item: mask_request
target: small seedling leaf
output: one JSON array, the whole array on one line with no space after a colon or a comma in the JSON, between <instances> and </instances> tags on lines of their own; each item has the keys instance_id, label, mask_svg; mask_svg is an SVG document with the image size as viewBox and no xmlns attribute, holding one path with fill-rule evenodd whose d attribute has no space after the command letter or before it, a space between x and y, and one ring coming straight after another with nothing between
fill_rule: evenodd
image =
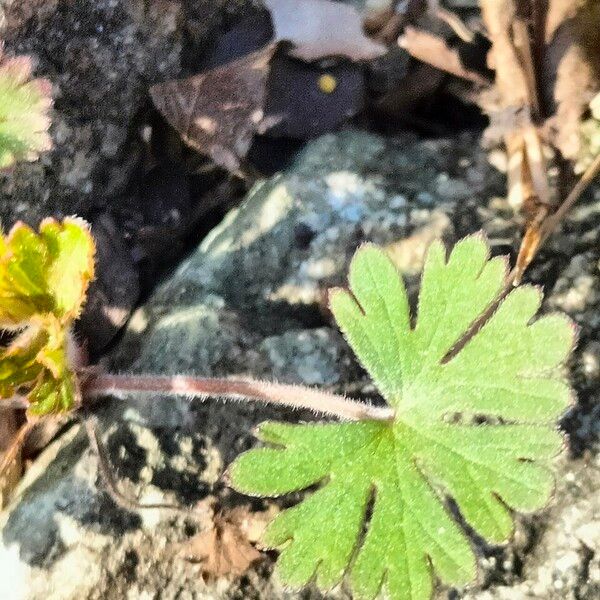
<instances>
[{"instance_id":1,"label":"small seedling leaf","mask_svg":"<svg viewBox=\"0 0 600 600\"><path fill-rule=\"evenodd\" d=\"M340 583L347 571L355 599L373 599L380 593L394 600L426 600L431 596L433 573L448 585L463 586L476 577L475 557L464 532L447 510L446 498L453 497L466 521L488 541L503 542L514 528L510 510L532 511L545 506L554 487L550 464L563 445L555 423L572 398L562 367L574 343L575 328L568 318L552 314L532 321L541 304L541 292L528 285L513 290L492 316L458 352L449 352L502 290L507 266L502 258L489 259L489 249L482 236L470 236L457 243L448 259L442 243L433 242L426 257L416 317L411 315L405 287L390 259L378 248L368 244L357 251L350 268L350 291L338 289L331 294L331 308L341 329L389 404L396 409L395 421L294 425L267 422L259 428L259 437L267 446L244 453L230 468L229 477L236 490L255 496L277 496L318 486L303 502L277 516L266 530L264 544L282 551L277 566L283 582L299 588L313 579L325 591Z\"/></svg>"},{"instance_id":2,"label":"small seedling leaf","mask_svg":"<svg viewBox=\"0 0 600 600\"><path fill-rule=\"evenodd\" d=\"M0 236L0 328L18 328L37 315L53 314L62 324L71 321L78 316L85 299L86 292L94 271L94 245L87 225L79 219L66 219L60 223L52 219L47 219L40 224L39 235L24 223L17 223L7 236Z\"/></svg>"},{"instance_id":3,"label":"small seedling leaf","mask_svg":"<svg viewBox=\"0 0 600 600\"><path fill-rule=\"evenodd\" d=\"M51 148L51 142L48 132L50 121L48 113L51 106L51 85L46 79L31 79L32 67L31 58L24 56L6 57L0 42L0 169L12 166L16 160L35 160L40 153Z\"/></svg>"},{"instance_id":4,"label":"small seedling leaf","mask_svg":"<svg viewBox=\"0 0 600 600\"><path fill-rule=\"evenodd\" d=\"M0 234L0 328L13 332L14 336L10 344L0 352L0 398L8 398L16 394L26 395L31 405L30 411L39 414L69 410L78 400L78 386L69 361L70 328L74 320L79 316L94 269L94 243L88 226L81 220L70 218L60 222L50 219L43 221L37 233L23 223L16 224L7 236Z\"/></svg>"}]
</instances>

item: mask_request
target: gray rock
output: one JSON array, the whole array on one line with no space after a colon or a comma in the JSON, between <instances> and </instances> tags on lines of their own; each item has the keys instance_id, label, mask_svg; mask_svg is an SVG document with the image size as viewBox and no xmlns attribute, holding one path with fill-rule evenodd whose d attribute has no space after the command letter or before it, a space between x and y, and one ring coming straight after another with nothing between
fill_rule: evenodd
<instances>
[{"instance_id":1,"label":"gray rock","mask_svg":"<svg viewBox=\"0 0 600 600\"><path fill-rule=\"evenodd\" d=\"M281 335L268 337L260 345L260 349L266 352L268 360L272 366L273 377L277 380L285 379L291 383L301 383L305 385L334 385L340 381L340 368L344 363L341 351L343 345L339 334L328 328L324 327L312 330L289 331Z\"/></svg>"},{"instance_id":2,"label":"gray rock","mask_svg":"<svg viewBox=\"0 0 600 600\"><path fill-rule=\"evenodd\" d=\"M328 324L324 314L326 289L344 283L350 258L358 245L369 240L384 245L412 236L435 222L435 234L452 240L452 225L447 216L456 207L456 190L438 185L438 175L457 172L470 186L470 202L477 203L499 190L500 179L485 164L481 152L472 157L472 140L467 138L454 145L445 140L420 142L410 136L389 140L353 130L326 136L310 143L286 172L256 185L239 208L230 212L135 317L116 363L118 367L168 372L190 371L203 374L252 371L258 340L290 330ZM467 156L491 175L471 185L467 163L459 164ZM405 261L406 272L412 271L422 254L416 252L413 262ZM232 344L232 336L237 337L237 344Z\"/></svg>"}]
</instances>

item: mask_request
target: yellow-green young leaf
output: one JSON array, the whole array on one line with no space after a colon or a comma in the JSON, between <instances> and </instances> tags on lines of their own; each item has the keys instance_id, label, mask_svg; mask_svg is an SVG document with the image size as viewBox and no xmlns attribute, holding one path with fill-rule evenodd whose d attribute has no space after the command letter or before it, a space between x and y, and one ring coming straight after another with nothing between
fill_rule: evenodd
<instances>
[{"instance_id":1,"label":"yellow-green young leaf","mask_svg":"<svg viewBox=\"0 0 600 600\"><path fill-rule=\"evenodd\" d=\"M72 320L78 317L85 299L88 286L94 274L94 243L87 224L81 220L75 219L66 219L61 224L52 219L45 219L40 226L40 237L46 246L48 259L45 274L48 289L53 297L53 313L61 320Z\"/></svg>"},{"instance_id":2,"label":"yellow-green young leaf","mask_svg":"<svg viewBox=\"0 0 600 600\"><path fill-rule=\"evenodd\" d=\"M79 391L76 376L72 373L68 372L59 378L55 378L49 371L45 371L43 376L28 395L28 399L30 403L29 413L40 416L55 413L66 412L73 408L75 402L79 401Z\"/></svg>"},{"instance_id":3,"label":"yellow-green young leaf","mask_svg":"<svg viewBox=\"0 0 600 600\"><path fill-rule=\"evenodd\" d=\"M7 236L0 235L0 328L18 328L37 315L53 314L62 324L67 324L79 315L94 269L94 243L86 223L79 219L69 218L60 223L52 219L46 219L40 226L39 235L24 223L17 223Z\"/></svg>"},{"instance_id":4,"label":"yellow-green young leaf","mask_svg":"<svg viewBox=\"0 0 600 600\"><path fill-rule=\"evenodd\" d=\"M16 334L9 346L0 352L0 398L8 398L16 394L27 396L31 406L30 411L39 414L68 410L79 401L79 391L69 358L70 328L80 312L94 268L94 243L87 224L81 220L70 218L60 222L50 219L43 221L37 234L22 222L15 225L8 236L0 235L0 327L10 330Z\"/></svg>"},{"instance_id":5,"label":"yellow-green young leaf","mask_svg":"<svg viewBox=\"0 0 600 600\"><path fill-rule=\"evenodd\" d=\"M0 398L8 398L14 395L21 386L37 379L45 368L37 359L39 352L43 350L48 340L46 332L42 328L30 327L15 338L11 345L0 352Z\"/></svg>"},{"instance_id":6,"label":"yellow-green young leaf","mask_svg":"<svg viewBox=\"0 0 600 600\"><path fill-rule=\"evenodd\" d=\"M52 103L50 94L51 86L47 80L39 79L31 80L32 67L30 57L21 56L12 58L5 56L0 43L0 169L10 167L17 160L31 160L37 158L40 152L47 150L52 146L48 131L50 121L48 113Z\"/></svg>"},{"instance_id":7,"label":"yellow-green young leaf","mask_svg":"<svg viewBox=\"0 0 600 600\"><path fill-rule=\"evenodd\" d=\"M43 319L38 318L13 340L11 344L0 353L0 398L9 398L16 394L22 394L26 396L30 404L29 412L39 415L70 410L79 400L79 392L75 375L68 365L68 332L52 314Z\"/></svg>"},{"instance_id":8,"label":"yellow-green young leaf","mask_svg":"<svg viewBox=\"0 0 600 600\"><path fill-rule=\"evenodd\" d=\"M541 301L540 291L527 285L513 290L479 332L447 361L448 353L502 289L506 269L504 259L489 259L489 247L479 235L460 240L447 260L445 249L437 242L430 247L424 267L417 314L411 317L405 286L392 263L382 250L368 244L357 251L350 268L350 291L338 289L331 294L331 307L341 330L397 415L393 422L290 425L267 423L260 427L259 436L268 446L239 456L230 469L230 480L237 490L250 495L276 496L318 485L318 489L298 505L279 514L266 530L264 543L282 551L277 566L283 582L298 588L315 578L320 589L331 589L348 573L355 600L370 600L380 594L392 600L426 600L431 596L433 573L448 585L465 585L476 576L475 557L463 532L446 509L446 497L453 496L467 522L482 536L496 543L508 539L513 528L510 509L531 511L546 505L553 487L551 461L563 445L556 423L572 397L562 367L574 343L575 329L568 317L552 315L533 320Z\"/></svg>"}]
</instances>

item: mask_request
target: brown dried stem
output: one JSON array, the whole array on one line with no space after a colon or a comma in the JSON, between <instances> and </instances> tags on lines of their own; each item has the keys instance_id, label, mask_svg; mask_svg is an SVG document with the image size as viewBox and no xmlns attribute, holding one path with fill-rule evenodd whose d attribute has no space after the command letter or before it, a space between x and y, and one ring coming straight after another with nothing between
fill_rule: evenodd
<instances>
[{"instance_id":1,"label":"brown dried stem","mask_svg":"<svg viewBox=\"0 0 600 600\"><path fill-rule=\"evenodd\" d=\"M26 421L16 433L10 445L6 450L0 462L0 481L4 476L5 474L17 458L29 434L36 424L38 420L32 419L27 421Z\"/></svg>"},{"instance_id":2,"label":"brown dried stem","mask_svg":"<svg viewBox=\"0 0 600 600\"><path fill-rule=\"evenodd\" d=\"M579 199L589 186L600 173L600 153L583 174L565 200L559 207L556 212L549 216L542 226L540 246L555 230L569 211Z\"/></svg>"},{"instance_id":3,"label":"brown dried stem","mask_svg":"<svg viewBox=\"0 0 600 600\"><path fill-rule=\"evenodd\" d=\"M556 229L569 211L593 181L600 173L600 153L585 172L559 207L556 212L547 218L541 226L540 231L539 241L528 257L528 261L522 266L516 265L506 277L503 289L487 308L472 324L469 328L444 357L442 362L447 362L457 355L460 351L481 329L494 313L500 304L513 288L520 283L525 270L533 260L541 248L543 244Z\"/></svg>"},{"instance_id":4,"label":"brown dried stem","mask_svg":"<svg viewBox=\"0 0 600 600\"><path fill-rule=\"evenodd\" d=\"M141 510L156 509L174 511L196 519L202 519L204 516L188 508L174 504L160 503L154 503L148 504L139 502L135 499L123 493L119 488L109 456L100 436L97 425L97 419L92 416L88 416L84 421L85 430L93 453L97 456L99 472L104 483L106 491L115 504L121 508L127 511L133 512Z\"/></svg>"}]
</instances>

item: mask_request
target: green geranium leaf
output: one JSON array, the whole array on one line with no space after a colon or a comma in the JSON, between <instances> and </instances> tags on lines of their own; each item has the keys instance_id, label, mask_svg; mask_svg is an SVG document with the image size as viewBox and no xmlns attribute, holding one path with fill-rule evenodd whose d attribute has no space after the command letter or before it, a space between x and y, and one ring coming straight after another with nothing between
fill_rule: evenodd
<instances>
[{"instance_id":1,"label":"green geranium leaf","mask_svg":"<svg viewBox=\"0 0 600 600\"><path fill-rule=\"evenodd\" d=\"M430 246L423 273L417 315L413 320L404 284L385 252L369 244L358 250L350 268L350 291L338 289L331 294L331 308L344 334L397 416L392 422L290 425L267 423L259 428L259 438L270 446L245 453L230 467L230 480L237 490L250 495L276 496L318 485L318 489L298 505L279 514L265 532L265 545L282 550L277 567L284 582L298 588L314 578L323 591L337 585L348 572L354 599L371 599L380 594L394 600L427 600L432 593L432 570L445 584L461 586L475 579L475 557L463 532L446 509L446 497L452 496L469 524L485 538L498 543L509 538L513 526L510 509L531 511L546 505L554 483L549 464L564 443L555 423L572 398L561 368L574 343L575 329L569 318L553 314L532 321L541 304L541 292L527 285L513 290L479 332L448 361L446 355L503 288L506 266L504 259L489 259L489 248L480 236L471 236L457 243L448 259L441 243Z\"/></svg>"},{"instance_id":2,"label":"green geranium leaf","mask_svg":"<svg viewBox=\"0 0 600 600\"><path fill-rule=\"evenodd\" d=\"M37 414L68 410L78 401L78 387L69 362L70 329L74 320L79 316L94 269L94 242L86 222L71 217L61 222L50 219L42 221L38 234L25 224L17 223L6 237L0 233L0 327L16 334L10 345L0 352L0 398L8 398L16 394L27 395L31 405L31 411Z\"/></svg>"},{"instance_id":3,"label":"green geranium leaf","mask_svg":"<svg viewBox=\"0 0 600 600\"><path fill-rule=\"evenodd\" d=\"M12 166L16 160L32 160L37 158L40 152L50 149L51 141L48 132L50 121L48 113L52 103L50 94L52 85L46 80L41 79L31 80L32 65L30 57L21 56L10 58L4 55L2 47L0 43L0 169Z\"/></svg>"}]
</instances>

